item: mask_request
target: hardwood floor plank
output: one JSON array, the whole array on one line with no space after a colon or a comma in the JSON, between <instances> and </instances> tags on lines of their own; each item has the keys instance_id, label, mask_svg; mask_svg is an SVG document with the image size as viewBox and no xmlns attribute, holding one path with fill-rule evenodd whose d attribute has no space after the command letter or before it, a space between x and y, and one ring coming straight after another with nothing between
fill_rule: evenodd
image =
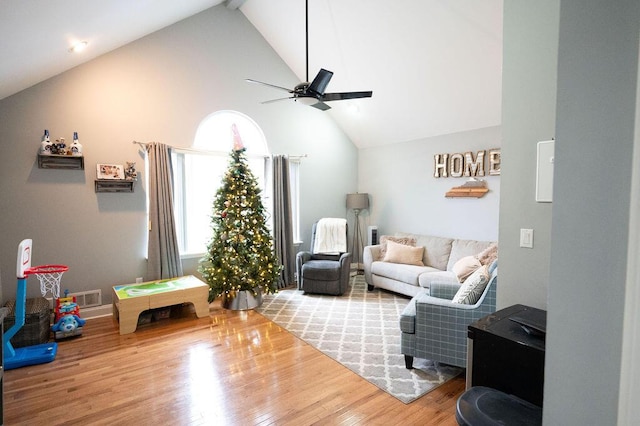
<instances>
[{"instance_id":1,"label":"hardwood floor plank","mask_svg":"<svg viewBox=\"0 0 640 426\"><path fill-rule=\"evenodd\" d=\"M235 312L222 309L218 304L212 304L209 318L198 319L187 308L177 317L142 326L133 334L119 336L116 320L109 317L88 320L82 336L59 342L57 359L50 363L5 371L4 418L6 425L168 424L183 425L289 425L324 424L356 425L397 424L455 425L455 402L464 389L464 377L458 377L410 404L404 404L254 311Z\"/></svg>"}]
</instances>

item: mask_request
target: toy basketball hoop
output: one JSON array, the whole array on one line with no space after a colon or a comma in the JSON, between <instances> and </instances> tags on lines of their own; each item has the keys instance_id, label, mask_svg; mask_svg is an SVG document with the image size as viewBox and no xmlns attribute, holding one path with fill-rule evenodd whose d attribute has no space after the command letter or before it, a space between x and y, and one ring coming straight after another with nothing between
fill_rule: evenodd
<instances>
[{"instance_id":1,"label":"toy basketball hoop","mask_svg":"<svg viewBox=\"0 0 640 426\"><path fill-rule=\"evenodd\" d=\"M31 275L35 275L40 283L40 290L43 297L50 291L54 300L60 297L60 283L63 273L68 270L68 266L64 265L40 265L42 266L31 267L24 270L25 276Z\"/></svg>"},{"instance_id":2,"label":"toy basketball hoop","mask_svg":"<svg viewBox=\"0 0 640 426\"><path fill-rule=\"evenodd\" d=\"M32 239L26 239L19 243L16 269L17 277L15 312L15 323L4 333L2 341L4 365L5 370L54 361L57 353L57 342L43 343L24 347L14 348L10 340L25 324L26 291L28 275L35 275L40 280L42 297L50 290L54 299L59 297L59 287L61 276L69 268L64 265L47 265L31 267L31 257Z\"/></svg>"}]
</instances>

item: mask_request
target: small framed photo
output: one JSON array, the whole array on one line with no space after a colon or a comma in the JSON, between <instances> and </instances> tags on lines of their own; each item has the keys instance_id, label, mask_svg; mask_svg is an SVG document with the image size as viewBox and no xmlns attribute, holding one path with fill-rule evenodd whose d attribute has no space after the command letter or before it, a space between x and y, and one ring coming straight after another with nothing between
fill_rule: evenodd
<instances>
[{"instance_id":1,"label":"small framed photo","mask_svg":"<svg viewBox=\"0 0 640 426\"><path fill-rule=\"evenodd\" d=\"M124 173L124 169L123 165L107 164L97 164L97 179L125 179Z\"/></svg>"}]
</instances>

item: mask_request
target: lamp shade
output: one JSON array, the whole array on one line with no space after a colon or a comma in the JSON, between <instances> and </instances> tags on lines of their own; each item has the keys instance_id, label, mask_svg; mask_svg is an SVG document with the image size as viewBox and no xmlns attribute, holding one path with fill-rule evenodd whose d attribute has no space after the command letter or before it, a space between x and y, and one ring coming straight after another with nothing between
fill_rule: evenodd
<instances>
[{"instance_id":1,"label":"lamp shade","mask_svg":"<svg viewBox=\"0 0 640 426\"><path fill-rule=\"evenodd\" d=\"M346 202L346 206L348 209L359 210L368 209L369 205L369 197L368 193L353 193L351 194L347 194Z\"/></svg>"}]
</instances>

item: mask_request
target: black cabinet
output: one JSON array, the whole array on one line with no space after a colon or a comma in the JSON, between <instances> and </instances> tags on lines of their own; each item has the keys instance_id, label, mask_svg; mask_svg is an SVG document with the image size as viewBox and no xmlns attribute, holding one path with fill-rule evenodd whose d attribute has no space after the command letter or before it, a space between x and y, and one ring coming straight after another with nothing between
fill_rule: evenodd
<instances>
[{"instance_id":1,"label":"black cabinet","mask_svg":"<svg viewBox=\"0 0 640 426\"><path fill-rule=\"evenodd\" d=\"M482 318L468 326L470 364L466 374L469 386L485 386L519 397L542 408L543 400L544 374L546 311L522 305L514 305Z\"/></svg>"}]
</instances>

